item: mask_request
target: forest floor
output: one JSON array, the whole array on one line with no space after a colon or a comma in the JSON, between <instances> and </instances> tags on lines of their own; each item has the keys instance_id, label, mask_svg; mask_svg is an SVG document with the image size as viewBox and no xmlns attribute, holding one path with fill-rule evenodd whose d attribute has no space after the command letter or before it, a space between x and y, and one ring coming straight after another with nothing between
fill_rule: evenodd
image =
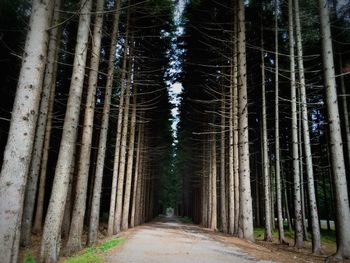
<instances>
[{"instance_id":1,"label":"forest floor","mask_svg":"<svg viewBox=\"0 0 350 263\"><path fill-rule=\"evenodd\" d=\"M79 263L96 262L123 263L156 262L169 263L182 263L199 262L203 263L230 262L284 262L288 263L297 262L325 262L328 256L334 253L336 249L335 241L325 235L322 243L325 255L321 256L311 254L311 242L305 242L305 248L297 250L293 246L293 239L291 233L286 232L286 238L290 245L282 245L278 244L277 233L274 233L274 242L271 243L263 241L263 230L259 229L255 230L256 243L251 243L222 233L209 230L185 221L175 217L160 217L154 221L128 230L115 237L107 239L100 235L100 241L98 246L81 251L76 256L68 258L61 258L60 262ZM39 240L34 239L36 244L32 250L34 257L38 254ZM23 262L23 250L22 253L22 260L19 262ZM36 262L34 261L24 261L27 262ZM33 252L37 249L37 253Z\"/></svg>"}]
</instances>

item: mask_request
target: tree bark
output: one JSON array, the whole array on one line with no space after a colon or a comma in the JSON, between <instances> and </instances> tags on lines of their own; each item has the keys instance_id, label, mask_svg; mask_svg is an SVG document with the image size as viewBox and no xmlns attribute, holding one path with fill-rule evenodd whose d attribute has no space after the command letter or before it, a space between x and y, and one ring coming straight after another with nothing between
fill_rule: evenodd
<instances>
[{"instance_id":1,"label":"tree bark","mask_svg":"<svg viewBox=\"0 0 350 263\"><path fill-rule=\"evenodd\" d=\"M101 43L103 19L104 0L97 0L96 5L96 15L94 23L92 41L89 79L88 82L87 98L85 106L85 109L82 140L80 151L78 173L77 178L76 191L70 228L68 241L66 245L66 253L69 255L81 249L82 247L81 240L83 229L85 212L86 208L87 188L89 175L91 148L93 130L93 126L95 107L95 100L98 77Z\"/></svg>"},{"instance_id":2,"label":"tree bark","mask_svg":"<svg viewBox=\"0 0 350 263\"><path fill-rule=\"evenodd\" d=\"M138 200L140 181L139 183L140 178L140 174L141 158L141 152L143 141L143 134L144 136L143 129L143 123L139 123L138 128L137 150L136 155L135 165L134 178L134 182L132 194L132 206L131 211L130 226L132 229L135 225L135 222L137 222L137 216L136 218L137 211L137 206L136 208L137 203L139 206L139 202ZM140 118L140 122L142 121Z\"/></svg>"},{"instance_id":3,"label":"tree bark","mask_svg":"<svg viewBox=\"0 0 350 263\"><path fill-rule=\"evenodd\" d=\"M29 30L27 34L23 57L12 114L9 132L2 165L0 177L0 213L0 251L2 263L17 262L17 259L19 246L25 189L29 170L40 102L46 59L48 36L48 29L53 8L53 1L43 0L33 0L32 8L32 12L29 23Z\"/></svg>"},{"instance_id":4,"label":"tree bark","mask_svg":"<svg viewBox=\"0 0 350 263\"><path fill-rule=\"evenodd\" d=\"M74 160L73 155L77 136L81 99L83 87L88 42L92 0L85 0L81 2L81 10L79 22L73 67L72 77L69 95L65 117L61 142L51 196L45 221L42 241L41 246L41 262L54 262L58 260L60 248L60 241L61 227L68 187L69 176L70 168Z\"/></svg>"},{"instance_id":5,"label":"tree bark","mask_svg":"<svg viewBox=\"0 0 350 263\"><path fill-rule=\"evenodd\" d=\"M119 233L121 229L122 209L122 204L124 192L125 166L126 168L126 149L128 130L129 116L130 94L131 85L132 65L133 64L132 60L132 48L133 47L129 46L130 50L129 49L128 74L126 86L125 105L123 115L123 126L120 144L119 170L114 169L113 173L118 173L117 186L117 191L115 211L114 220L114 225L113 234ZM124 51L127 52L127 50Z\"/></svg>"},{"instance_id":6,"label":"tree bark","mask_svg":"<svg viewBox=\"0 0 350 263\"><path fill-rule=\"evenodd\" d=\"M234 52L235 52L233 60L234 61L233 76L233 134L233 153L234 185L234 234L236 235L238 234L240 213L240 188L239 165L239 124L238 120L239 106L239 97L238 91L239 87L238 82L238 43L237 39L238 29L238 19L235 15L235 22L234 27L235 37ZM236 7L236 12L238 12L238 7Z\"/></svg>"},{"instance_id":7,"label":"tree bark","mask_svg":"<svg viewBox=\"0 0 350 263\"><path fill-rule=\"evenodd\" d=\"M300 170L300 186L301 200L302 218L303 232L304 236L304 240L308 240L307 224L306 219L305 199L304 182L303 155L303 151L302 130L302 114L301 104L300 93L299 91L298 98L298 126L299 146L299 154L300 166L299 164Z\"/></svg>"},{"instance_id":8,"label":"tree bark","mask_svg":"<svg viewBox=\"0 0 350 263\"><path fill-rule=\"evenodd\" d=\"M105 91L104 104L102 116L102 120L99 139L98 148L96 169L94 186L92 204L89 227L88 240L88 244L91 245L96 242L99 223L100 202L103 173L105 160L106 150L107 137L109 122L110 108L113 84L114 76L114 65L116 53L118 30L119 25L120 9L120 0L115 0L115 11L111 35L111 43L109 53L110 51L108 63L107 81ZM114 224L108 224L108 228L107 235L111 235L113 231L109 228ZM123 89L122 81L121 84L121 93ZM112 188L113 191L113 185Z\"/></svg>"},{"instance_id":9,"label":"tree bark","mask_svg":"<svg viewBox=\"0 0 350 263\"><path fill-rule=\"evenodd\" d=\"M131 186L133 178L132 179L133 163L134 159L135 137L136 119L137 97L137 86L135 83L133 89L134 90L133 95L133 101L131 117L130 132L128 151L127 167L126 176L125 191L123 204L122 215L121 230L127 230L128 228L129 215L130 205ZM134 68L134 74L137 69ZM134 67L136 67L135 65L134 63Z\"/></svg>"},{"instance_id":10,"label":"tree bark","mask_svg":"<svg viewBox=\"0 0 350 263\"><path fill-rule=\"evenodd\" d=\"M293 4L292 0L288 0L289 20L289 32L290 64L291 93L292 122L292 142L293 164L294 191L295 227L295 247L299 248L303 247L303 235L302 218L301 203L300 180L299 154L298 143L298 133L297 110L296 83L295 80L295 62L294 51L295 47L294 40L294 33L293 10Z\"/></svg>"},{"instance_id":11,"label":"tree bark","mask_svg":"<svg viewBox=\"0 0 350 263\"><path fill-rule=\"evenodd\" d=\"M345 79L343 74L341 74L340 77L340 83L341 99L341 103L343 115L343 125L345 133L346 139L346 148L347 150L345 154L349 165L350 165L350 128L349 113L348 109L347 96L345 83ZM341 69L343 65L342 59L342 55L339 55L339 61L340 67Z\"/></svg>"},{"instance_id":12,"label":"tree bark","mask_svg":"<svg viewBox=\"0 0 350 263\"><path fill-rule=\"evenodd\" d=\"M39 185L37 201L33 229L33 234L37 234L41 233L42 229L43 219L44 201L45 193L46 180L48 160L49 154L50 144L52 125L53 112L55 96L56 85L56 81L53 81L50 93L48 114L47 120L43 150L41 164ZM57 68L58 64L56 62L54 72L55 76L52 78L56 79L57 75Z\"/></svg>"},{"instance_id":13,"label":"tree bark","mask_svg":"<svg viewBox=\"0 0 350 263\"><path fill-rule=\"evenodd\" d=\"M237 215L237 211L239 208L239 193L238 188L239 184L238 175L238 165L238 135L237 108L237 44L237 17L235 14L233 20L232 54L232 58L230 92L230 116L229 131L230 135L229 140L230 145L229 152L229 233L232 235L237 233L238 225L238 220L239 212ZM234 12L237 12L237 5L235 0L234 3Z\"/></svg>"},{"instance_id":14,"label":"tree bark","mask_svg":"<svg viewBox=\"0 0 350 263\"><path fill-rule=\"evenodd\" d=\"M51 89L55 87L56 77L58 52L60 29L59 27L55 27L50 32L47 61L43 83L43 87L38 118L31 162L27 182L24 203L21 232L21 245L25 247L29 246L31 242L31 238L33 215L39 175L41 163L44 142L45 140L45 134L50 101ZM60 9L61 2L60 0L56 0L54 7L55 12L54 13L51 25L56 25L59 21L59 14L58 10Z\"/></svg>"},{"instance_id":15,"label":"tree bark","mask_svg":"<svg viewBox=\"0 0 350 263\"><path fill-rule=\"evenodd\" d=\"M301 111L302 119L302 128L304 141L304 145L306 168L308 188L308 194L311 217L312 233L312 247L313 253L318 254L322 254L321 241L321 237L319 225L318 210L316 202L316 196L314 182L313 164L310 139L307 108L306 91L303 57L302 41L300 20L299 9L299 0L294 0L294 4L296 25L297 51L298 55L298 62L300 85L301 104L302 112Z\"/></svg>"},{"instance_id":16,"label":"tree bark","mask_svg":"<svg viewBox=\"0 0 350 263\"><path fill-rule=\"evenodd\" d=\"M73 190L73 183L75 171L75 168L76 162L73 162L71 167L70 170L69 181L65 206L64 210L64 214L62 222L61 233L62 238L66 238L69 236L70 224L71 226L72 199L74 194L72 190ZM76 148L74 154L74 160L76 157Z\"/></svg>"},{"instance_id":17,"label":"tree bark","mask_svg":"<svg viewBox=\"0 0 350 263\"><path fill-rule=\"evenodd\" d=\"M239 52L238 56L239 62L239 78L240 82L239 91L239 106L238 104L239 112L239 162L240 184L240 204L243 214L239 215L242 221L243 235L244 239L254 242L253 222L252 199L251 195L250 174L249 147L248 111L247 85L246 54L245 20L245 8L243 0L239 0L238 11L238 48Z\"/></svg>"},{"instance_id":18,"label":"tree bark","mask_svg":"<svg viewBox=\"0 0 350 263\"><path fill-rule=\"evenodd\" d=\"M335 79L334 61L330 23L329 12L327 2L324 0L319 0L320 19L322 39L322 49L323 67L327 109L329 129L329 140L333 178L334 195L336 202L336 214L337 246L337 251L335 255L336 258L350 258L350 228L348 227L350 223L350 215L349 202L347 188L346 175L340 122Z\"/></svg>"},{"instance_id":19,"label":"tree bark","mask_svg":"<svg viewBox=\"0 0 350 263\"><path fill-rule=\"evenodd\" d=\"M270 171L268 151L267 125L266 108L266 100L265 93L266 95L265 78L265 61L264 50L263 29L263 25L261 25L261 54L262 86L262 147L263 167L264 189L265 221L265 231L264 240L268 242L272 242L272 233L271 218L270 187Z\"/></svg>"},{"instance_id":20,"label":"tree bark","mask_svg":"<svg viewBox=\"0 0 350 263\"><path fill-rule=\"evenodd\" d=\"M284 234L284 230L282 208L283 210L282 201L282 186L281 182L280 153L280 135L279 126L279 36L278 31L279 33L278 20L278 0L275 0L275 156L276 178L276 183L277 205L277 215L278 223L279 241L282 245L286 243Z\"/></svg>"},{"instance_id":21,"label":"tree bark","mask_svg":"<svg viewBox=\"0 0 350 263\"><path fill-rule=\"evenodd\" d=\"M227 233L227 221L226 200L226 182L225 178L226 174L225 151L225 126L226 128L225 117L226 110L225 103L226 103L225 98L225 94L224 89L222 89L221 110L221 138L220 155L221 153L220 170L221 174L220 175L220 190L221 204L220 209L221 207L221 222L222 232Z\"/></svg>"},{"instance_id":22,"label":"tree bark","mask_svg":"<svg viewBox=\"0 0 350 263\"><path fill-rule=\"evenodd\" d=\"M217 230L217 168L216 147L216 136L215 131L212 136L211 149L211 179L210 177L211 183L211 189L212 187L211 194L211 215L210 228L215 231Z\"/></svg>"}]
</instances>

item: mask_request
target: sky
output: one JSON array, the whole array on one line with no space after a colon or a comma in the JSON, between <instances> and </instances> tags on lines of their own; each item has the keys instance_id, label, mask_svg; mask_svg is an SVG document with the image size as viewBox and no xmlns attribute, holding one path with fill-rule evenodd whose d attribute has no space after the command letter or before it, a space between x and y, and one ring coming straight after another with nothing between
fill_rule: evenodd
<instances>
[{"instance_id":1,"label":"sky","mask_svg":"<svg viewBox=\"0 0 350 263\"><path fill-rule=\"evenodd\" d=\"M172 125L171 125L173 133L174 141L176 144L177 132L177 125L179 121L179 108L181 101L179 96L181 95L183 88L182 84L179 82L170 83L170 85L168 90L170 98L170 102L172 103L173 107L171 111L172 119ZM182 35L184 30L181 24L181 20L182 14L184 10L185 4L185 0L175 0L175 4L174 21L176 26L176 30L175 34L177 38ZM173 58L174 61L171 61L170 64L173 67L169 70L172 72L180 71L182 67L178 67L178 64L176 60L179 57L175 56ZM174 46L173 48L175 49L178 47Z\"/></svg>"}]
</instances>

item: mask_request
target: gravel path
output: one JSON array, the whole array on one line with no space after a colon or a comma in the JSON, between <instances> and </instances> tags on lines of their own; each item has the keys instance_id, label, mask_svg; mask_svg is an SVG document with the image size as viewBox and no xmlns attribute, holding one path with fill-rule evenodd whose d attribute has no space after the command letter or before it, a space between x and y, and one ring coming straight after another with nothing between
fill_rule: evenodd
<instances>
[{"instance_id":1,"label":"gravel path","mask_svg":"<svg viewBox=\"0 0 350 263\"><path fill-rule=\"evenodd\" d=\"M250 262L268 262L266 261L258 261L237 247L218 241L213 238L213 233L205 230L197 226L187 224L183 224L172 218L168 218L145 225L137 228L133 232L128 238L126 242L115 252L105 258L105 262L122 263L139 263L143 262L162 263L187 263L198 262L202 263L231 262L241 263Z\"/></svg>"}]
</instances>

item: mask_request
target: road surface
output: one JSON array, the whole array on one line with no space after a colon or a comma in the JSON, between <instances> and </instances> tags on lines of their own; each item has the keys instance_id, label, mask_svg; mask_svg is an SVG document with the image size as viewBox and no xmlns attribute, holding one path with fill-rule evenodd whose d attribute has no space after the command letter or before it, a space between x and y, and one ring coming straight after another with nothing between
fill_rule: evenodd
<instances>
[{"instance_id":1,"label":"road surface","mask_svg":"<svg viewBox=\"0 0 350 263\"><path fill-rule=\"evenodd\" d=\"M221 241L215 240L213 233L193 225L181 223L175 218L164 219L136 228L128 237L126 242L114 252L105 258L105 262L122 263L140 263L145 262L158 263L190 263L194 262L207 263L235 262L239 263L252 262L268 262L257 260L240 249L231 244L226 244Z\"/></svg>"}]
</instances>

